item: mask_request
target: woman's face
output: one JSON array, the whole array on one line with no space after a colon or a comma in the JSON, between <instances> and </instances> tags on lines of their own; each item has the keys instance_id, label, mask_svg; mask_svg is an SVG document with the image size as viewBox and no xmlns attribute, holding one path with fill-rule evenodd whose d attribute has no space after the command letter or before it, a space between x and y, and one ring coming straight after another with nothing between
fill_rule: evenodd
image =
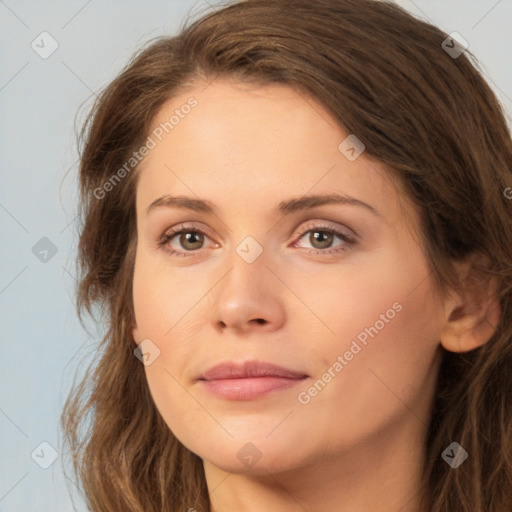
<instances>
[{"instance_id":1,"label":"woman's face","mask_svg":"<svg viewBox=\"0 0 512 512\"><path fill-rule=\"evenodd\" d=\"M358 141L344 132L322 106L284 86L243 86L238 82L216 81L180 95L163 105L153 124L148 154L140 166L136 200L138 237L133 292L136 321L134 339L146 355L145 369L152 397L165 422L183 444L210 464L228 471L275 472L314 464L361 447L389 450L400 440L420 446L427 423L440 358L439 337L444 312L422 250L407 224L418 227L418 213L407 204L401 210L398 193L381 166L369 160ZM346 198L337 202L317 199L328 196Z\"/></svg>"}]
</instances>

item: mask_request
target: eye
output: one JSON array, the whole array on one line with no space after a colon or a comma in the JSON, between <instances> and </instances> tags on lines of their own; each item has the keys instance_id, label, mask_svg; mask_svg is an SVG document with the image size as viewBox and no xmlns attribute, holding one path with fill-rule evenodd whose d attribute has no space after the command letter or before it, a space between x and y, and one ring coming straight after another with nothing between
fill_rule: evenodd
<instances>
[{"instance_id":1,"label":"eye","mask_svg":"<svg viewBox=\"0 0 512 512\"><path fill-rule=\"evenodd\" d=\"M338 229L324 225L315 225L311 226L307 226L301 230L299 238L291 245L297 246L297 242L303 238L309 233L307 240L312 246L309 252L310 253L325 255L343 252L350 249L356 244L356 239ZM341 243L336 246L332 246L336 238L340 239Z\"/></svg>"},{"instance_id":2,"label":"eye","mask_svg":"<svg viewBox=\"0 0 512 512\"><path fill-rule=\"evenodd\" d=\"M208 238L205 233L197 228L183 225L175 228L172 228L163 234L158 241L158 246L165 250L167 252L172 255L187 257L188 256L193 256L198 249L201 249L204 242L205 237ZM171 244L177 237L176 243L180 246L186 250L184 251L173 248Z\"/></svg>"},{"instance_id":3,"label":"eye","mask_svg":"<svg viewBox=\"0 0 512 512\"><path fill-rule=\"evenodd\" d=\"M299 247L296 243L310 233L308 240L313 246L308 253L324 255L334 254L346 251L352 248L357 243L355 239L347 234L338 229L325 225L314 224L305 226L299 233L299 237L292 244L293 247ZM182 257L194 256L197 251L203 248L205 240L209 238L204 231L194 227L188 227L183 224L165 232L158 240L158 246L171 255ZM333 244L337 237L342 243L333 246Z\"/></svg>"}]
</instances>

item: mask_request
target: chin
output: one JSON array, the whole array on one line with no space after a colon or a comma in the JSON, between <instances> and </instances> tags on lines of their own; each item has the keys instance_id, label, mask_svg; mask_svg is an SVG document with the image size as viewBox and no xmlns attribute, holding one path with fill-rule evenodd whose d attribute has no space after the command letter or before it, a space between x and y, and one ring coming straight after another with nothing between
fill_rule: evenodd
<instances>
[{"instance_id":1,"label":"chin","mask_svg":"<svg viewBox=\"0 0 512 512\"><path fill-rule=\"evenodd\" d=\"M298 446L304 451L304 445L293 441L289 437L281 438L277 435L274 439L267 438L268 432L259 436L237 436L233 438L227 438L221 441L217 439L203 445L189 448L200 457L211 464L227 472L256 475L267 475L287 471L299 466L308 457L296 451Z\"/></svg>"}]
</instances>

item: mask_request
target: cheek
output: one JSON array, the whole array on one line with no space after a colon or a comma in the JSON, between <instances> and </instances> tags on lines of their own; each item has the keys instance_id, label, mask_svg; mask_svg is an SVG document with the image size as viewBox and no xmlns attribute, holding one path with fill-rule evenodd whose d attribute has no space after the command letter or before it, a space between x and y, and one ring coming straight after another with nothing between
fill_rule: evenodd
<instances>
[{"instance_id":1,"label":"cheek","mask_svg":"<svg viewBox=\"0 0 512 512\"><path fill-rule=\"evenodd\" d=\"M204 412L183 385L190 377L190 363L193 359L194 336L187 336L189 318L187 314L199 299L197 288L188 286L183 272L173 272L169 269L156 265L145 254L138 254L134 270L133 289L133 298L137 328L134 332L134 338L138 342L148 338L155 344L159 353L150 365L145 366L145 373L151 395L162 418L180 441L189 443L190 432L201 432L208 419Z\"/></svg>"},{"instance_id":2,"label":"cheek","mask_svg":"<svg viewBox=\"0 0 512 512\"><path fill-rule=\"evenodd\" d=\"M398 246L360 254L341 263L337 266L325 265L315 270L314 278L306 278L311 272L290 271L285 277L288 285L303 301L308 311L302 307L302 317L308 317L307 330L322 333L323 344L311 344L313 351L318 347L317 355L330 354L329 347L334 345L336 350L348 350L352 341L358 337L363 342L376 338L385 338L387 333L407 330L414 331L413 326L418 327L429 313L425 306L431 302L424 296L429 293L430 280L426 279L429 275L429 271L420 252L415 245L407 254ZM290 306L298 301L290 295Z\"/></svg>"},{"instance_id":3,"label":"cheek","mask_svg":"<svg viewBox=\"0 0 512 512\"><path fill-rule=\"evenodd\" d=\"M406 268L402 266L402 279L392 273L379 272L372 284L367 280L360 286L355 286L355 279L350 295L344 294L336 301L337 305L330 313L331 325L336 332L336 341L329 345L318 348L313 356L324 364L309 387L303 389L307 396L302 395L303 401L311 400L303 406L310 409L309 414L321 419L326 424L337 425L338 439L351 439L350 427L339 426L340 418L345 418L350 422L356 419L358 426L357 437L369 436L398 418L411 415L428 424L428 408L434 391L440 354L438 341L440 313L428 279L418 284L428 272L420 265L408 274ZM407 280L406 275L415 275Z\"/></svg>"},{"instance_id":4,"label":"cheek","mask_svg":"<svg viewBox=\"0 0 512 512\"><path fill-rule=\"evenodd\" d=\"M145 368L147 380L151 395L161 416L169 428L180 441L188 446L193 439L201 433L209 419L189 392L182 384L183 380L176 370L176 354L172 354L174 365L169 364L170 351L166 349L152 365ZM213 429L213 424L208 426Z\"/></svg>"},{"instance_id":5,"label":"cheek","mask_svg":"<svg viewBox=\"0 0 512 512\"><path fill-rule=\"evenodd\" d=\"M133 288L133 297L135 316L139 337L165 341L171 336L175 328L179 328L178 322L191 310L200 297L200 287L189 286L195 280L180 268L174 270L165 264L165 260L140 250L137 255L134 271Z\"/></svg>"},{"instance_id":6,"label":"cheek","mask_svg":"<svg viewBox=\"0 0 512 512\"><path fill-rule=\"evenodd\" d=\"M397 248L396 252L386 251L339 265L339 272L329 265L316 267L314 280L295 268L280 269L279 274L296 295L289 294L287 289L270 291L279 297L290 316L288 330L302 334L298 342L316 374L310 385L320 382L306 406L296 398L291 405L296 412L297 443L314 424L320 438L338 445L354 442L381 429L400 414L410 414L409 407L419 417L425 417L424 406L435 382L434 359L436 346L437 312L434 299L430 292L429 272L420 253L411 251L407 254ZM215 269L188 272L186 268L157 268L146 259L136 262L134 280L134 304L140 339L150 338L160 347L160 356L152 365L145 368L148 382L155 403L164 420L179 440L187 446L211 446L212 439L223 440L226 435L220 421L216 421L182 385L190 376L190 365L202 344L201 334L208 333L207 321L214 311L215 302L201 299L217 280ZM344 368L323 380L322 375L346 354ZM244 433L249 427L243 423L239 430Z\"/></svg>"}]
</instances>

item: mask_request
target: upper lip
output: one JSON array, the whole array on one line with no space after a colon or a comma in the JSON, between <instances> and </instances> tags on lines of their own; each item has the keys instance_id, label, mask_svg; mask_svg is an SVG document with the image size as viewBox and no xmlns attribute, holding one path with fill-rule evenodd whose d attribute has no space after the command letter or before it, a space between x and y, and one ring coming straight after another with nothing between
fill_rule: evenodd
<instances>
[{"instance_id":1,"label":"upper lip","mask_svg":"<svg viewBox=\"0 0 512 512\"><path fill-rule=\"evenodd\" d=\"M307 377L309 375L276 365L271 363L256 361L247 361L243 363L225 362L215 365L204 372L199 378L199 380L207 380L236 379L256 377L265 377L269 376L296 379Z\"/></svg>"}]
</instances>

